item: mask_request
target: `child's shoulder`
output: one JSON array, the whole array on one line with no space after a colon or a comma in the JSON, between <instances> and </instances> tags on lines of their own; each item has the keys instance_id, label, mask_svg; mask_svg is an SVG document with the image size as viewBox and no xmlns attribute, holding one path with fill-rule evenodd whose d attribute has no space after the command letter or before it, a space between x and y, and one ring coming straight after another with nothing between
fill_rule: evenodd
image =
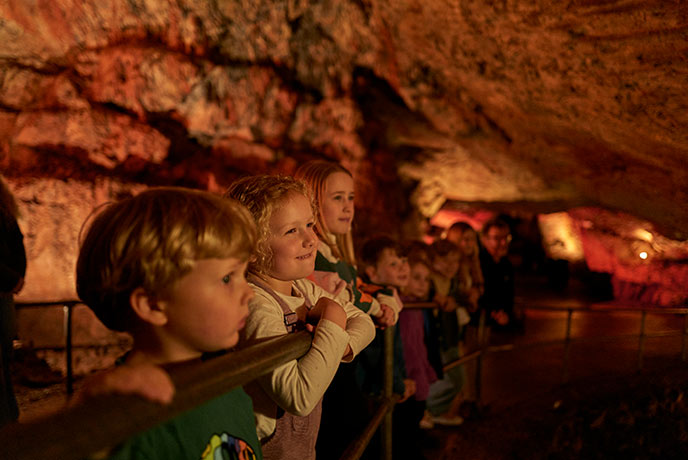
<instances>
[{"instance_id":1,"label":"child's shoulder","mask_svg":"<svg viewBox=\"0 0 688 460\"><path fill-rule=\"evenodd\" d=\"M394 296L394 289L383 285L379 285L374 283L369 282L361 281L358 286L359 290L368 294L374 297L381 295Z\"/></svg>"}]
</instances>

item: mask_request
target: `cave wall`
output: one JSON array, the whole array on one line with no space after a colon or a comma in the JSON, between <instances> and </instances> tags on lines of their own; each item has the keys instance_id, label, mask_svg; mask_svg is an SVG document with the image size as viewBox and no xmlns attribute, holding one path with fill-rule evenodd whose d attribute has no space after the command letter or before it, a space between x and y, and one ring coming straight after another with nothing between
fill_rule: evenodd
<instances>
[{"instance_id":1,"label":"cave wall","mask_svg":"<svg viewBox=\"0 0 688 460\"><path fill-rule=\"evenodd\" d=\"M38 2L14 0L0 4L0 169L19 199L30 261L24 298L57 298L73 296L73 267L80 224L97 204L150 185L173 184L222 191L237 176L262 172L290 173L304 159L325 158L341 162L354 173L359 194L356 235L390 229L418 236L423 219L454 203L496 204L507 210L517 204L538 212L552 213L585 207L625 213L641 220L651 234L676 244L688 238L688 202L686 66L688 10L682 2L617 0L553 2L508 0L436 1L231 1L207 2L148 0L69 1ZM685 265L685 255L667 259L655 256L651 272ZM591 265L624 274L619 264L595 262ZM620 232L607 231L603 234L623 239Z\"/></svg>"}]
</instances>

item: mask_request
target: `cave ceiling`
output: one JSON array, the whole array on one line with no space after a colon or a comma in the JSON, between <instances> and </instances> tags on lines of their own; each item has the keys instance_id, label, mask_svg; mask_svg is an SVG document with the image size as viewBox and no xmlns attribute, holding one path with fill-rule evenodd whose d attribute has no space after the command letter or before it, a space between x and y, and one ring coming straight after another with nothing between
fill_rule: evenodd
<instances>
[{"instance_id":1,"label":"cave ceiling","mask_svg":"<svg viewBox=\"0 0 688 460\"><path fill-rule=\"evenodd\" d=\"M415 206L428 216L442 206L466 203L529 204L533 210L555 211L585 205L622 211L653 223L666 237L688 240L688 6L678 1L423 0L239 1L31 1L11 0L0 3L0 166L4 175L17 183L36 176L87 181L105 175L123 181L225 187L236 175L264 171L290 172L303 159L320 156L341 161L373 183L391 187L397 182L415 199Z\"/></svg>"}]
</instances>

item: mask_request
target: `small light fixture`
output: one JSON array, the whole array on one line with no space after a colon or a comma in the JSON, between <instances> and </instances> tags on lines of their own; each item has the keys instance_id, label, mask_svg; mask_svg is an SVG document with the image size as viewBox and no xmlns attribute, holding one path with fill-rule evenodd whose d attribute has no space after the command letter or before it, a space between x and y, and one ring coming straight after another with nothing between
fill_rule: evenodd
<instances>
[{"instance_id":1,"label":"small light fixture","mask_svg":"<svg viewBox=\"0 0 688 460\"><path fill-rule=\"evenodd\" d=\"M639 257L644 260L646 260L648 257L648 253L645 251L643 251L639 253Z\"/></svg>"}]
</instances>

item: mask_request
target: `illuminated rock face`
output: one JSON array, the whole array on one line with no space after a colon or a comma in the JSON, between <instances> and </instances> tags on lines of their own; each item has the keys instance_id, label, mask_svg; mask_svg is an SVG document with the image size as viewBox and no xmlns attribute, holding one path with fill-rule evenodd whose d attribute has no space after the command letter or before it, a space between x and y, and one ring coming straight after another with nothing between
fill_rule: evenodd
<instances>
[{"instance_id":1,"label":"illuminated rock face","mask_svg":"<svg viewBox=\"0 0 688 460\"><path fill-rule=\"evenodd\" d=\"M595 206L622 212L652 223L651 234L677 240L688 240L688 107L685 89L688 8L681 2L573 1L436 1L386 0L310 2L300 1L147 2L54 0L48 4L16 1L0 5L0 168L20 200L30 260L25 297L68 296L73 292L73 267L80 224L94 205L145 185L176 184L221 191L238 175L262 172L291 172L302 160L318 157L341 161L355 173L360 199L356 225L359 234L393 228L456 203L496 203L506 212L514 201L538 214ZM598 255L583 249L590 266L615 272L632 284L649 279L636 273L678 269L686 255L661 263L657 258L631 268L598 260L615 244L606 241ZM681 269L671 279L688 286ZM675 300L681 294L654 295ZM631 292L619 284L618 293Z\"/></svg>"}]
</instances>

